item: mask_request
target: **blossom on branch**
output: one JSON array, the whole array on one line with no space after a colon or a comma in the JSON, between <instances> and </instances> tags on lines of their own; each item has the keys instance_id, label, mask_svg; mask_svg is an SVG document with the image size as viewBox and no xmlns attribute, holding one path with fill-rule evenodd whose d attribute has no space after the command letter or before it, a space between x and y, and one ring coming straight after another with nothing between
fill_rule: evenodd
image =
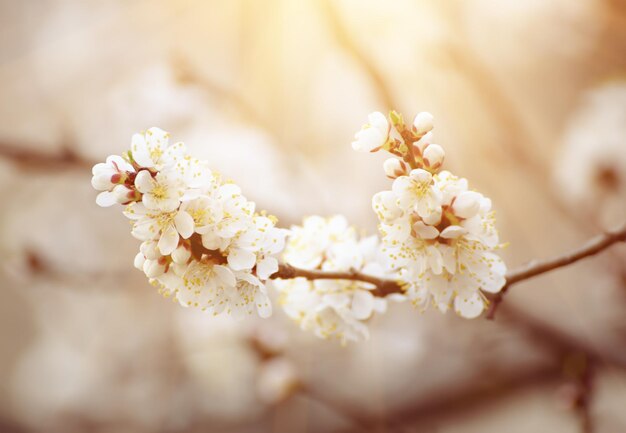
<instances>
[{"instance_id":1,"label":"blossom on branch","mask_svg":"<svg viewBox=\"0 0 626 433\"><path fill-rule=\"evenodd\" d=\"M247 200L236 185L223 181L219 175L210 171L206 162L190 157L183 143L169 144L169 134L157 128L152 128L147 131L133 136L130 151L121 156L110 156L107 162L94 166L92 185L101 192L96 202L102 206L108 206L118 203L126 205L124 215L132 221L132 235L143 242L134 263L164 295L174 297L182 306L195 307L213 314L227 313L238 317L256 311L262 318L271 315L272 309L264 282L278 269L278 262L275 256L283 250L287 231L275 227L276 219L256 212L254 203Z\"/></svg>"},{"instance_id":2,"label":"blossom on branch","mask_svg":"<svg viewBox=\"0 0 626 433\"><path fill-rule=\"evenodd\" d=\"M397 138L389 141L384 149L396 156L396 163L387 161L384 166L386 175L394 180L391 190L377 193L372 200L373 208L379 219L384 251L392 265L406 283L406 294L413 303L423 309L431 303L444 312L452 307L461 317L472 318L479 316L488 304L485 293L498 293L505 284L506 265L494 251L499 243L491 201L478 192L470 191L466 180L440 169L446 154L441 146L431 143L433 123L431 114L419 113L412 125L407 127L398 113L391 112L390 117Z\"/></svg>"},{"instance_id":3,"label":"blossom on branch","mask_svg":"<svg viewBox=\"0 0 626 433\"><path fill-rule=\"evenodd\" d=\"M338 338L342 343L369 338L369 331L366 323L376 312L381 313L386 311L387 304L384 298L375 297L372 291L376 287L366 282L343 279L319 279L311 282L303 277L289 280L274 280L273 285L280 293L280 303L289 317L297 321L303 330L312 331L320 338ZM287 263L305 269L318 269L326 271L357 271L369 275L382 277L388 275L377 236L359 238L354 227L349 226L345 218L339 215L328 218L313 216L304 219L303 226L293 226L283 257Z\"/></svg>"}]
</instances>

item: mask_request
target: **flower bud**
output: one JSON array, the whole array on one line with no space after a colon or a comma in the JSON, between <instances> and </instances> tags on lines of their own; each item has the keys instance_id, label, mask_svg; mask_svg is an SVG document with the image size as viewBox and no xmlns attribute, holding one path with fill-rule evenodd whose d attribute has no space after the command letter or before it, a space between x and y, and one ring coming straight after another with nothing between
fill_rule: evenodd
<instances>
[{"instance_id":1,"label":"flower bud","mask_svg":"<svg viewBox=\"0 0 626 433\"><path fill-rule=\"evenodd\" d=\"M143 265L143 270L145 274L148 278L155 278L165 273L166 267L162 260L146 260Z\"/></svg>"},{"instance_id":2,"label":"flower bud","mask_svg":"<svg viewBox=\"0 0 626 433\"><path fill-rule=\"evenodd\" d=\"M134 267L139 270L143 270L143 267L146 260L145 256L144 256L141 252L137 254L134 259Z\"/></svg>"},{"instance_id":3,"label":"flower bud","mask_svg":"<svg viewBox=\"0 0 626 433\"><path fill-rule=\"evenodd\" d=\"M416 116L414 120L413 125L415 129L415 133L419 136L422 136L427 133L433 129L433 122L434 118L431 113L425 112L421 112Z\"/></svg>"},{"instance_id":4,"label":"flower bud","mask_svg":"<svg viewBox=\"0 0 626 433\"><path fill-rule=\"evenodd\" d=\"M355 140L352 144L353 149L357 151L368 152L373 152L377 151L384 146L388 139L389 135L389 125L385 116L379 112L373 112L368 117L369 123L363 126L363 127L355 136Z\"/></svg>"},{"instance_id":5,"label":"flower bud","mask_svg":"<svg viewBox=\"0 0 626 433\"><path fill-rule=\"evenodd\" d=\"M461 218L470 218L476 215L480 211L482 195L479 193L472 191L464 191L459 194L454 200L452 205L452 209L455 215Z\"/></svg>"},{"instance_id":6,"label":"flower bud","mask_svg":"<svg viewBox=\"0 0 626 433\"><path fill-rule=\"evenodd\" d=\"M402 161L396 158L389 158L384 162L383 167L386 174L388 178L393 179L403 175L407 175L407 168L406 164Z\"/></svg>"},{"instance_id":7,"label":"flower bud","mask_svg":"<svg viewBox=\"0 0 626 433\"><path fill-rule=\"evenodd\" d=\"M157 247L157 241L149 240L142 243L140 247L140 251L146 259L151 260L158 260L161 256L161 255Z\"/></svg>"},{"instance_id":8,"label":"flower bud","mask_svg":"<svg viewBox=\"0 0 626 433\"><path fill-rule=\"evenodd\" d=\"M171 257L174 263L178 264L183 265L187 263L191 256L191 252L189 249L182 245L181 245L175 249L171 254Z\"/></svg>"},{"instance_id":9,"label":"flower bud","mask_svg":"<svg viewBox=\"0 0 626 433\"><path fill-rule=\"evenodd\" d=\"M435 144L429 144L424 150L423 154L423 158L429 168L434 169L440 168L442 164L445 157L445 152L443 148L439 145Z\"/></svg>"}]
</instances>

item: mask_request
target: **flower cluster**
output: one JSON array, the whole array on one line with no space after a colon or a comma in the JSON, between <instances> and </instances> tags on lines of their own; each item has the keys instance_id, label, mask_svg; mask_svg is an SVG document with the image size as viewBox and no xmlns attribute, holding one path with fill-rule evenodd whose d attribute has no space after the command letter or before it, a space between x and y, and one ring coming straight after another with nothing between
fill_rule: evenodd
<instances>
[{"instance_id":1,"label":"flower cluster","mask_svg":"<svg viewBox=\"0 0 626 433\"><path fill-rule=\"evenodd\" d=\"M469 190L467 181L441 169L445 154L442 147L432 142L433 117L428 113L418 113L412 125L406 125L400 115L391 111L389 121L380 113L372 113L369 118L370 123L357 133L353 148L360 151L386 150L395 156L384 163L385 174L393 180L392 190L377 193L373 198L373 207L380 221L380 229L385 252L391 261L391 265L406 283L406 294L414 304L424 308L431 303L445 313L452 305L459 316L474 318L481 314L489 302L483 292L498 293L504 285L506 268L502 259L493 252L499 245L491 201L479 193Z\"/></svg>"},{"instance_id":2,"label":"flower cluster","mask_svg":"<svg viewBox=\"0 0 626 433\"><path fill-rule=\"evenodd\" d=\"M126 205L124 215L132 221L132 235L143 242L134 264L167 296L173 296L184 306L195 307L214 314L225 312L238 316L256 310L261 317L269 316L272 310L264 282L279 269L276 255L284 248L287 231L275 227L275 218L255 212L255 204L246 199L237 185L224 181L207 167L207 162L190 157L183 143L169 144L169 134L157 128L152 128L147 131L133 136L130 150L122 156L111 156L104 162L93 167L92 186L100 192L96 202L102 206L110 206L116 203Z\"/></svg>"},{"instance_id":3,"label":"flower cluster","mask_svg":"<svg viewBox=\"0 0 626 433\"><path fill-rule=\"evenodd\" d=\"M338 338L344 343L368 338L370 332L365 322L376 312L383 313L386 309L386 301L372 294L373 285L361 281L324 279L310 281L303 278L297 278L290 280L277 280L273 283L280 293L280 303L289 317L297 321L303 330L311 330L320 338ZM386 272L380 252L380 246L377 236L359 238L354 227L350 227L343 216L324 218L317 216L306 217L302 226L293 226L283 257L286 262L302 269L332 271L358 271L364 274L384 277Z\"/></svg>"}]
</instances>

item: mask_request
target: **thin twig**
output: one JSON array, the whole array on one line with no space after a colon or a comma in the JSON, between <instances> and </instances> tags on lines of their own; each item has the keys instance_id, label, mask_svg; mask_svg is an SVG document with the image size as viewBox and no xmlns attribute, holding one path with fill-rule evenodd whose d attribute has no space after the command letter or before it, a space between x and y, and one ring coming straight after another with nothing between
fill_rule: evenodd
<instances>
[{"instance_id":1,"label":"thin twig","mask_svg":"<svg viewBox=\"0 0 626 433\"><path fill-rule=\"evenodd\" d=\"M329 279L336 280L347 280L365 282L377 287L371 292L380 298L395 293L402 293L402 283L394 280L381 278L365 274L354 270L347 271L334 271L310 270L298 268L288 264L280 264L279 269L276 273L271 276L272 279L282 279L305 278L309 280Z\"/></svg>"},{"instance_id":2,"label":"thin twig","mask_svg":"<svg viewBox=\"0 0 626 433\"><path fill-rule=\"evenodd\" d=\"M507 274L506 283L502 290L492 298L490 307L486 317L489 319L494 319L496 310L510 287L514 284L571 264L587 257L595 255L616 243L626 241L626 223L619 228L608 231L606 233L596 236L581 247L571 252L555 258L543 261L533 261L522 267Z\"/></svg>"}]
</instances>

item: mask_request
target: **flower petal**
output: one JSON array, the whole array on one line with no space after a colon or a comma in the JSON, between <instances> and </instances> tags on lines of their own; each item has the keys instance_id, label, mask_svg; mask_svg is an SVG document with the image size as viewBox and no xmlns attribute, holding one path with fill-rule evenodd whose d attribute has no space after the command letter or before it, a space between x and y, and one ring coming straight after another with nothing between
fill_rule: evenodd
<instances>
[{"instance_id":1,"label":"flower petal","mask_svg":"<svg viewBox=\"0 0 626 433\"><path fill-rule=\"evenodd\" d=\"M194 232L194 221L192 216L188 213L184 211L180 211L175 215L174 221L176 229L180 235L184 239L188 239Z\"/></svg>"},{"instance_id":2,"label":"flower petal","mask_svg":"<svg viewBox=\"0 0 626 433\"><path fill-rule=\"evenodd\" d=\"M457 295L454 302L455 311L462 317L470 319L478 317L482 313L485 308L485 305L483 300L478 292L474 292L468 296L464 296L461 294Z\"/></svg>"},{"instance_id":3,"label":"flower petal","mask_svg":"<svg viewBox=\"0 0 626 433\"><path fill-rule=\"evenodd\" d=\"M256 272L259 278L263 280L267 279L278 270L278 262L276 258L272 257L267 257L257 263Z\"/></svg>"},{"instance_id":4,"label":"flower petal","mask_svg":"<svg viewBox=\"0 0 626 433\"><path fill-rule=\"evenodd\" d=\"M158 248L162 255L169 255L175 250L178 245L179 239L179 235L174 225L168 225L163 231L159 240L158 244Z\"/></svg>"},{"instance_id":5,"label":"flower petal","mask_svg":"<svg viewBox=\"0 0 626 433\"><path fill-rule=\"evenodd\" d=\"M374 297L371 292L363 290L356 290L354 293L352 303L352 314L356 319L361 320L365 320L371 316L375 305L374 301Z\"/></svg>"},{"instance_id":6,"label":"flower petal","mask_svg":"<svg viewBox=\"0 0 626 433\"><path fill-rule=\"evenodd\" d=\"M256 259L256 255L249 251L239 248L233 248L230 252L228 256L228 264L235 270L239 270L250 269L254 266Z\"/></svg>"},{"instance_id":7,"label":"flower petal","mask_svg":"<svg viewBox=\"0 0 626 433\"><path fill-rule=\"evenodd\" d=\"M135 179L135 185L138 191L144 194L149 193L154 188L155 182L148 170L141 170L137 175Z\"/></svg>"}]
</instances>

